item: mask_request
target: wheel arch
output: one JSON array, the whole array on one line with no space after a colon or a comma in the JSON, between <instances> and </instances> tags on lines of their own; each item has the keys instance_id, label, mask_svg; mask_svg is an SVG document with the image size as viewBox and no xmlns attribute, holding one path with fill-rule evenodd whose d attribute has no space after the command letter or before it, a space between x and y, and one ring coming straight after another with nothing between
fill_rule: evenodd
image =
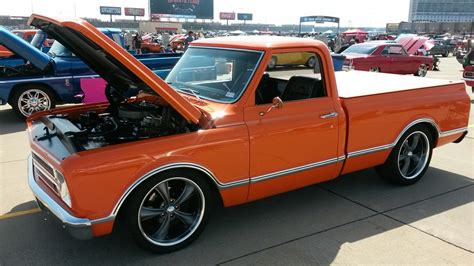
<instances>
[{"instance_id":1,"label":"wheel arch","mask_svg":"<svg viewBox=\"0 0 474 266\"><path fill-rule=\"evenodd\" d=\"M435 121L433 119L429 118L422 118L414 121L409 124L402 130L394 143L395 145L407 131L416 126L422 126L428 129L429 132L433 138L433 147L437 146L438 139L440 135L440 131L439 127Z\"/></svg>"},{"instance_id":2,"label":"wheel arch","mask_svg":"<svg viewBox=\"0 0 474 266\"><path fill-rule=\"evenodd\" d=\"M204 180L208 183L213 195L211 195L216 202L221 206L223 206L223 202L222 197L219 191L222 188L226 186L219 182L211 171L204 167L193 163L178 163L176 164L170 164L159 167L147 173L139 178L130 186L127 189L123 194L115 206L110 216L109 217L114 219L117 218L126 205L129 198L140 185L151 178L158 175L168 171L175 170L185 170L196 173L202 176Z\"/></svg>"}]
</instances>

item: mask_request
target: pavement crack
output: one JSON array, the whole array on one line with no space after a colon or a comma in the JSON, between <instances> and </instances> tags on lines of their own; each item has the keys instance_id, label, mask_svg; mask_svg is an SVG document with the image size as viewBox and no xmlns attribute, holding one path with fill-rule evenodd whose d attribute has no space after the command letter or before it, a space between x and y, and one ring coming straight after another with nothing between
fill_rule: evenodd
<instances>
[{"instance_id":1,"label":"pavement crack","mask_svg":"<svg viewBox=\"0 0 474 266\"><path fill-rule=\"evenodd\" d=\"M376 215L381 215L385 217L393 220L402 224L410 227L418 231L435 238L455 247L473 254L474 252L461 246L455 244L441 238L428 232L422 230L414 226L393 217L387 213L398 209L404 208L416 204L432 199L448 194L455 192L474 185L473 183L467 185L438 194L416 201L383 211L377 211L361 203L339 194L329 189L322 187L318 185L322 189L351 202L369 210L376 212Z\"/></svg>"},{"instance_id":2,"label":"pavement crack","mask_svg":"<svg viewBox=\"0 0 474 266\"><path fill-rule=\"evenodd\" d=\"M16 160L4 161L0 161L0 164L6 163L10 163L24 161L28 160L26 159L18 159Z\"/></svg>"},{"instance_id":3,"label":"pavement crack","mask_svg":"<svg viewBox=\"0 0 474 266\"><path fill-rule=\"evenodd\" d=\"M416 227L412 225L401 220L395 218L385 213L381 213L381 215L388 218L407 226L416 230L427 235L437 239L443 242L460 249L468 252L472 254L474 254L474 252L470 250L458 245L448 241L442 238L430 233Z\"/></svg>"},{"instance_id":4,"label":"pavement crack","mask_svg":"<svg viewBox=\"0 0 474 266\"><path fill-rule=\"evenodd\" d=\"M335 229L348 225L355 223L374 217L378 215L377 213L371 215L338 225L328 228L312 233L292 239L267 247L236 257L216 264L217 265L222 265L233 261L253 255L270 249L290 243L309 237Z\"/></svg>"}]
</instances>

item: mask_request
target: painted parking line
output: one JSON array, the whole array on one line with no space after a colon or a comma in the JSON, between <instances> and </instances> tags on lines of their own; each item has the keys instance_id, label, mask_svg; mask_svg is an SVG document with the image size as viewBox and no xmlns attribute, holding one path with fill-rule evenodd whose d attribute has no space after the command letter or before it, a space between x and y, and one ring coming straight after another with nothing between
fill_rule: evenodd
<instances>
[{"instance_id":1,"label":"painted parking line","mask_svg":"<svg viewBox=\"0 0 474 266\"><path fill-rule=\"evenodd\" d=\"M2 215L0 215L0 220L12 218L25 215L36 213L42 211L38 208L33 208L35 209L30 209L22 211L15 212Z\"/></svg>"}]
</instances>

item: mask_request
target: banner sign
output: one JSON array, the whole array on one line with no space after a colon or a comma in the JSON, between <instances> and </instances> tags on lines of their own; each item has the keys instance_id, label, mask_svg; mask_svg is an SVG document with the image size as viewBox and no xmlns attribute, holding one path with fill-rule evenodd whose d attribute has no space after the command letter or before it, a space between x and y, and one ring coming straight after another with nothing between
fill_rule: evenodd
<instances>
[{"instance_id":1,"label":"banner sign","mask_svg":"<svg viewBox=\"0 0 474 266\"><path fill-rule=\"evenodd\" d=\"M238 13L237 18L238 16L238 20L242 20L251 21L253 18L253 14L249 13Z\"/></svg>"},{"instance_id":2,"label":"banner sign","mask_svg":"<svg viewBox=\"0 0 474 266\"><path fill-rule=\"evenodd\" d=\"M124 10L125 15L128 16L145 16L145 9L143 8L133 8L125 7Z\"/></svg>"},{"instance_id":3,"label":"banner sign","mask_svg":"<svg viewBox=\"0 0 474 266\"><path fill-rule=\"evenodd\" d=\"M231 12L220 12L219 16L221 20L235 20L236 16L235 17L235 13Z\"/></svg>"},{"instance_id":4,"label":"banner sign","mask_svg":"<svg viewBox=\"0 0 474 266\"><path fill-rule=\"evenodd\" d=\"M100 14L105 15L121 15L121 7L102 6L100 6L100 7Z\"/></svg>"}]
</instances>

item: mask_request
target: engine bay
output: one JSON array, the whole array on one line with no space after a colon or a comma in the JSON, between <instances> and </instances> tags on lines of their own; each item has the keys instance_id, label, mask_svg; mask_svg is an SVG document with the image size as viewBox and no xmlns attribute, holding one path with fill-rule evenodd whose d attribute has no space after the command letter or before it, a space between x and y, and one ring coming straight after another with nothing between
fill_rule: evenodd
<instances>
[{"instance_id":1,"label":"engine bay","mask_svg":"<svg viewBox=\"0 0 474 266\"><path fill-rule=\"evenodd\" d=\"M15 66L0 66L0 78L4 78L19 77L25 76L38 75L46 74L49 72L44 72L40 70L34 66L30 64L26 64Z\"/></svg>"},{"instance_id":2,"label":"engine bay","mask_svg":"<svg viewBox=\"0 0 474 266\"><path fill-rule=\"evenodd\" d=\"M99 148L105 146L152 138L191 132L198 130L198 126L187 122L181 115L168 105L162 105L141 99L123 102L119 104L112 104L106 109L102 111L98 110L93 110L81 113L61 114L53 114L42 117L34 123L42 123L42 125L39 130L34 130L33 135L38 142L47 141L51 142L51 138L58 138L69 151L69 153Z\"/></svg>"}]
</instances>

